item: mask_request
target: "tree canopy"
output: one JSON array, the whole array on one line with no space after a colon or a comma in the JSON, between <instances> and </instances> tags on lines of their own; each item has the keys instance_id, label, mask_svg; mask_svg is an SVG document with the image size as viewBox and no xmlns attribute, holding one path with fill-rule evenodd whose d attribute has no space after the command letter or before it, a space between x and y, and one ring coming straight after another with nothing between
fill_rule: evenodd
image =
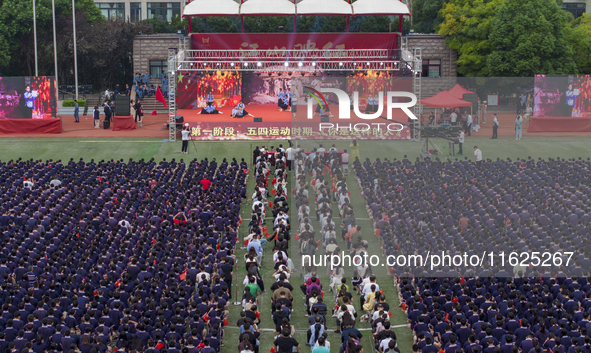
<instances>
[{"instance_id":1,"label":"tree canopy","mask_svg":"<svg viewBox=\"0 0 591 353\"><path fill-rule=\"evenodd\" d=\"M498 9L494 18L491 23L491 30L489 38L491 46L491 52L486 61L490 76L532 76L536 74L572 74L577 72L573 57L573 52L564 36L564 28L569 19L569 14L561 9L554 0L505 0Z\"/></svg>"},{"instance_id":2,"label":"tree canopy","mask_svg":"<svg viewBox=\"0 0 591 353\"><path fill-rule=\"evenodd\" d=\"M573 55L579 74L591 74L591 14L586 14L569 23L564 30L565 38L570 45L573 51Z\"/></svg>"}]
</instances>

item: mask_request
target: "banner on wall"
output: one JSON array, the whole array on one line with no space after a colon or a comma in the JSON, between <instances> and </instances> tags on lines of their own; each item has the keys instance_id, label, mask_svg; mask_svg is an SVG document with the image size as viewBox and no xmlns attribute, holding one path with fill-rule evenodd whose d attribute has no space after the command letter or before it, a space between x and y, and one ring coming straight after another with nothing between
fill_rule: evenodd
<instances>
[{"instance_id":1,"label":"banner on wall","mask_svg":"<svg viewBox=\"0 0 591 353\"><path fill-rule=\"evenodd\" d=\"M289 50L295 50L360 49L397 49L398 37L396 33L279 33L192 33L192 49L197 50Z\"/></svg>"}]
</instances>

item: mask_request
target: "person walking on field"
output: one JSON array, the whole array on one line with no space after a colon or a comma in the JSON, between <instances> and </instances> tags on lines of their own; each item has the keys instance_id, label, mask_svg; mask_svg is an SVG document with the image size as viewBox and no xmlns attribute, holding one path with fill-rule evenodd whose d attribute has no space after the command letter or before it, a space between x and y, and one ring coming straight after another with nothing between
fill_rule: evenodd
<instances>
[{"instance_id":1,"label":"person walking on field","mask_svg":"<svg viewBox=\"0 0 591 353\"><path fill-rule=\"evenodd\" d=\"M75 101L74 99L75 105L74 114L76 124L77 123L79 123L79 104L76 99Z\"/></svg>"},{"instance_id":2,"label":"person walking on field","mask_svg":"<svg viewBox=\"0 0 591 353\"><path fill-rule=\"evenodd\" d=\"M515 121L515 126L516 140L521 140L522 136L522 130L523 120L521 114L518 114Z\"/></svg>"}]
</instances>

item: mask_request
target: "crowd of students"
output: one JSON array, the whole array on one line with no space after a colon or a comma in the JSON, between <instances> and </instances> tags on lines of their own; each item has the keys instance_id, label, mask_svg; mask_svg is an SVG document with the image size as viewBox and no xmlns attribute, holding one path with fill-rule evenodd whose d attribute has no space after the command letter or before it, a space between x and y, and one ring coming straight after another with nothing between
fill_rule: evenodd
<instances>
[{"instance_id":1,"label":"crowd of students","mask_svg":"<svg viewBox=\"0 0 591 353\"><path fill-rule=\"evenodd\" d=\"M367 251L368 243L361 235L350 201L346 180L341 171L341 158L334 147L327 151L315 149L308 156L301 148L294 148L294 166L295 185L293 192L298 221L295 236L299 249L289 249L292 225L289 219L287 176L285 151L281 146L275 150L256 149L254 156L255 188L252 199L253 216L249 225L250 234L245 238L246 253L245 258L247 274L243 282L245 286L242 299L243 309L238 325L241 331L239 352L259 352L260 332L258 328L262 315L259 310L258 293L264 291L268 284L263 283L260 266L265 247L272 242L274 283L269 287L273 294L271 298L271 313L276 337L273 343L273 351L280 353L300 352L300 343L294 338L295 330L292 324L294 287L293 281L294 267L292 258L298 250L300 255L326 255L341 256L341 251L338 245L335 219L342 219L342 239L347 241L348 249L352 256ZM351 285L347 283L343 266L327 269L330 279L330 283L322 283L317 267L304 261L303 285L298 286L304 295L308 325L305 345L310 347L312 353L329 353L332 345L328 340L327 321L331 314L336 322L336 333L340 334L339 353L359 353L364 351L360 341L363 336L355 326L358 321L352 293L359 293L364 321L371 322L377 350L381 352L398 351L395 333L390 329L388 305L367 263L356 263ZM274 230L267 232L265 219L269 206ZM334 291L334 303L325 303L325 291ZM339 215L333 218L333 200L337 204ZM311 220L315 216L321 228L315 230Z\"/></svg>"},{"instance_id":2,"label":"crowd of students","mask_svg":"<svg viewBox=\"0 0 591 353\"><path fill-rule=\"evenodd\" d=\"M246 196L247 164L243 161L206 159L199 161L107 161L52 161L14 160L0 164L0 307L0 352L86 352L217 353L224 339L224 328L235 260L233 253L237 238L241 202Z\"/></svg>"},{"instance_id":3,"label":"crowd of students","mask_svg":"<svg viewBox=\"0 0 591 353\"><path fill-rule=\"evenodd\" d=\"M451 162L429 161L411 163L406 157L402 160L356 161L354 167L371 215L379 232L384 255L421 254L445 250L453 254L460 252L474 253L507 251L574 252L571 263L563 262L542 268L506 262L504 267L498 262L494 265L449 267L440 265L430 274L418 268L404 267L392 268L392 272L399 280L400 299L415 336L414 351L455 353L460 352L481 353L553 352L568 353L591 352L591 291L589 234L591 230L590 201L591 193L590 160L537 159L483 161L480 169L468 160Z\"/></svg>"}]
</instances>

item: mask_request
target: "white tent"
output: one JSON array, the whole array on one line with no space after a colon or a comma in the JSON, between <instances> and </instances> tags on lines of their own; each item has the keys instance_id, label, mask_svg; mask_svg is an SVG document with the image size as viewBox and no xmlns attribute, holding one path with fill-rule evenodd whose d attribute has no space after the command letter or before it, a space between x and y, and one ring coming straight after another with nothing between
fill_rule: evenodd
<instances>
[{"instance_id":1,"label":"white tent","mask_svg":"<svg viewBox=\"0 0 591 353\"><path fill-rule=\"evenodd\" d=\"M303 0L297 4L297 14L300 15L353 15L352 8L348 2L344 0Z\"/></svg>"},{"instance_id":2,"label":"white tent","mask_svg":"<svg viewBox=\"0 0 591 353\"><path fill-rule=\"evenodd\" d=\"M408 6L397 0L358 0L352 4L354 15L410 15L410 12Z\"/></svg>"},{"instance_id":3,"label":"white tent","mask_svg":"<svg viewBox=\"0 0 591 353\"><path fill-rule=\"evenodd\" d=\"M240 8L240 15L258 15L260 16L265 15L296 15L296 7L294 3L287 0L248 0L243 3ZM209 0L217 4L217 0Z\"/></svg>"},{"instance_id":4,"label":"white tent","mask_svg":"<svg viewBox=\"0 0 591 353\"><path fill-rule=\"evenodd\" d=\"M239 15L240 4L232 0L193 0L184 7L183 16L235 16Z\"/></svg>"}]
</instances>

